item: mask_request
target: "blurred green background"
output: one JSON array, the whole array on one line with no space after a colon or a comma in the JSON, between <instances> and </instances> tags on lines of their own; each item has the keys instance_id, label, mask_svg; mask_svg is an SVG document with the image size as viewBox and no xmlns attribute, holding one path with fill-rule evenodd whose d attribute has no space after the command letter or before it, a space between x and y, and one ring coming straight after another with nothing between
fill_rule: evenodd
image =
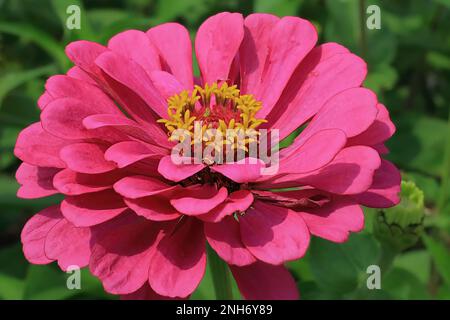
<instances>
[{"instance_id":1,"label":"blurred green background","mask_svg":"<svg viewBox=\"0 0 450 320\"><path fill-rule=\"evenodd\" d=\"M52 74L64 73L71 64L64 54L65 44L77 39L86 39L105 43L112 35L127 29L145 30L157 24L169 21L179 21L190 30L192 37L203 20L219 11L237 11L245 15L255 12L300 16L312 21L319 31L319 42L336 41L363 57L368 62L369 72L365 85L377 93L380 101L387 105L398 131L388 144L391 151L388 157L402 170L403 178L414 182L423 190L425 197L424 232L412 244L398 252L388 254L383 243L374 236L374 224L378 223L379 212L367 210L367 227L362 233L353 235L347 243L340 245L314 238L307 256L289 266L298 282L303 299L450 299L450 132L449 128L450 92L450 0L419 1L297 0L112 0L0 0L0 299L84 299L115 298L104 293L101 284L86 271L82 273L82 290L68 290L65 283L69 275L59 270L55 265L35 266L26 262L22 255L19 237L21 229L27 218L41 209L60 200L53 197L41 200L20 200L15 197L17 186L13 175L20 162L12 156L15 140L21 129L40 118L36 102L43 90L45 79ZM383 264L381 290L368 290L366 286L366 267L372 264ZM82 29L70 31L65 27L66 9L71 3L81 7ZM364 28L367 17L366 7L374 3L381 8L381 30ZM202 299L215 298L209 272L192 298Z\"/></svg>"}]
</instances>

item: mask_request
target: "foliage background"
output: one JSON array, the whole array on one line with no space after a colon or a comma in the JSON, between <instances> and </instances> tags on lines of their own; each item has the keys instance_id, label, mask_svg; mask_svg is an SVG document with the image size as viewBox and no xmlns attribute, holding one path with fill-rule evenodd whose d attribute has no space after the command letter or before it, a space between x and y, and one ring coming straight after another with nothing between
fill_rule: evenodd
<instances>
[{"instance_id":1,"label":"foliage background","mask_svg":"<svg viewBox=\"0 0 450 320\"><path fill-rule=\"evenodd\" d=\"M298 282L303 299L450 299L450 203L449 199L450 159L449 99L450 93L450 0L423 1L411 0L396 1L354 0L253 0L249 1L227 0L4 0L0 1L0 299L82 299L115 298L104 293L100 283L84 270L82 274L82 290L67 290L66 284L67 275L54 265L36 266L28 264L23 257L19 238L21 227L32 214L57 201L54 197L36 201L16 199L17 186L13 175L20 162L12 156L15 140L20 130L38 119L37 99L42 92L45 80L49 75L66 72L70 64L63 51L68 42L78 39L86 39L104 43L115 33L131 28L145 30L161 22L178 21L187 26L193 38L200 23L209 16L220 11L235 11L247 14L254 12L266 12L280 15L296 15L313 21L319 32L320 42L337 41L365 58L369 67L369 74L365 85L374 90L390 111L398 131L388 144L391 151L389 157L402 171L404 178L414 181L424 191L426 204L425 235L411 248L397 255L389 271L383 272L382 290L366 290L366 266L380 262L380 244L372 234L373 211L367 210L367 227L362 233L352 235L347 243L339 245L315 238L306 257L289 265ZM78 32L65 29L66 9L69 4L78 4L82 9L82 28ZM360 26L368 16L364 10L370 3L381 6L381 30L369 30ZM193 297L199 299L214 298L210 274L208 273Z\"/></svg>"}]
</instances>

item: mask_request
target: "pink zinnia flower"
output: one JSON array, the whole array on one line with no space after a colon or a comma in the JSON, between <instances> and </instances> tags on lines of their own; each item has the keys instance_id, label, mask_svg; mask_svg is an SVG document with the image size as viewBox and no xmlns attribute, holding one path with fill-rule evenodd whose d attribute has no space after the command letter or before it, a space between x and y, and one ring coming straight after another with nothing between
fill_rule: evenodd
<instances>
[{"instance_id":1,"label":"pink zinnia flower","mask_svg":"<svg viewBox=\"0 0 450 320\"><path fill-rule=\"evenodd\" d=\"M199 29L195 41L195 50L201 74L199 79L193 77L191 41L187 29L176 23L161 24L145 32L130 30L114 36L106 47L93 42L79 41L69 44L65 50L75 66L64 75L56 75L47 80L45 92L37 102L42 111L40 121L21 131L14 153L23 161L16 175L21 186L17 196L24 198L38 198L58 194L64 194L62 204L45 209L31 218L23 229L22 240L25 256L31 263L44 264L56 261L64 271L71 265L86 266L101 280L107 292L130 298L188 297L200 283L206 268L206 243L210 245L229 266L243 296L248 299L297 299L298 294L295 282L282 263L303 257L313 235L337 242L345 242L350 232L359 232L365 224L361 205L375 208L394 206L398 201L400 174L393 164L380 158L387 150L383 143L396 131L387 111L370 90L361 87L366 74L366 63L335 42L316 46L317 34L311 22L295 17L280 18L266 14L254 14L244 18L239 13L221 13L207 19ZM305 127L293 144L279 152L279 170L271 175L261 175L262 162L175 164L170 157L175 143L169 133L181 127L191 132L190 120L202 120L208 128L278 129L281 140L301 125Z\"/></svg>"}]
</instances>

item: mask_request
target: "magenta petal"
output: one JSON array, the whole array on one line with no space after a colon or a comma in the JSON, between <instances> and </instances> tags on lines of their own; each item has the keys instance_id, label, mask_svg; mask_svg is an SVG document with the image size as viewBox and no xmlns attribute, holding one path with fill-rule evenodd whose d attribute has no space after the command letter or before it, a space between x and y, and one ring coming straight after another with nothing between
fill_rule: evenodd
<instances>
[{"instance_id":1,"label":"magenta petal","mask_svg":"<svg viewBox=\"0 0 450 320\"><path fill-rule=\"evenodd\" d=\"M204 274L206 267L206 261L205 238L202 223L194 218L186 218L181 224L174 229L167 231L159 243L151 258L151 262L149 272L149 282L151 286L158 294L170 297L185 297L191 294L199 284Z\"/></svg>"},{"instance_id":2,"label":"magenta petal","mask_svg":"<svg viewBox=\"0 0 450 320\"><path fill-rule=\"evenodd\" d=\"M165 66L164 70L173 74L186 89L191 89L193 85L192 47L188 30L183 26L177 23L166 23L153 27L147 31L147 35L158 50L161 58Z\"/></svg>"},{"instance_id":3,"label":"magenta petal","mask_svg":"<svg viewBox=\"0 0 450 320\"><path fill-rule=\"evenodd\" d=\"M158 235L161 230L162 225L157 223L151 222L143 218L138 217L130 212L104 224L98 233L94 229L93 236L94 241L90 263L90 269L93 274L100 278L106 291L115 294L126 294L133 293L146 283L151 259L152 250L156 244Z\"/></svg>"},{"instance_id":4,"label":"magenta petal","mask_svg":"<svg viewBox=\"0 0 450 320\"><path fill-rule=\"evenodd\" d=\"M255 263L245 267L229 266L237 283L239 289L244 298L248 300L295 300L299 299L299 295L295 280L284 266L275 266L258 261Z\"/></svg>"},{"instance_id":5,"label":"magenta petal","mask_svg":"<svg viewBox=\"0 0 450 320\"><path fill-rule=\"evenodd\" d=\"M377 104L378 113L376 118L372 125L368 129L362 133L354 137L348 141L348 145L367 145L372 146L380 144L384 142L390 138L394 134L396 129L390 118L389 114L385 106L381 104Z\"/></svg>"},{"instance_id":6,"label":"magenta petal","mask_svg":"<svg viewBox=\"0 0 450 320\"><path fill-rule=\"evenodd\" d=\"M205 223L205 234L208 242L221 258L229 264L240 266L248 265L255 262L257 260L244 245L241 239L239 224L233 217L227 217L216 223Z\"/></svg>"},{"instance_id":7,"label":"magenta petal","mask_svg":"<svg viewBox=\"0 0 450 320\"><path fill-rule=\"evenodd\" d=\"M224 12L215 15L209 18L202 24L198 30L195 42L195 50L204 85L207 83L211 84L214 82L222 80L224 81L228 79L232 63L238 51L244 35L243 18L241 14L237 13L232 13Z\"/></svg>"},{"instance_id":8,"label":"magenta petal","mask_svg":"<svg viewBox=\"0 0 450 320\"><path fill-rule=\"evenodd\" d=\"M253 182L257 180L262 176L264 172L265 164L261 160L253 158L246 158L234 163L225 163L221 165L216 165L211 167L211 171L217 172L225 176L238 183L244 183Z\"/></svg>"},{"instance_id":9,"label":"magenta petal","mask_svg":"<svg viewBox=\"0 0 450 320\"><path fill-rule=\"evenodd\" d=\"M158 167L158 172L165 178L172 181L177 182L181 181L195 174L204 168L204 164L191 164L191 160L186 164L181 163L182 158L177 159L174 161L172 160L172 156L164 156L160 161Z\"/></svg>"},{"instance_id":10,"label":"magenta petal","mask_svg":"<svg viewBox=\"0 0 450 320\"><path fill-rule=\"evenodd\" d=\"M64 272L71 266L76 266L80 268L87 266L89 262L90 254L91 256L90 243L91 233L89 228L77 228L65 219L63 219L52 228L48 234L45 243L45 252L47 256L52 259L58 260L58 264Z\"/></svg>"},{"instance_id":11,"label":"magenta petal","mask_svg":"<svg viewBox=\"0 0 450 320\"><path fill-rule=\"evenodd\" d=\"M46 256L44 248L47 235L54 226L63 219L59 206L52 206L41 211L29 219L22 230L21 235L21 241L23 245L23 251L27 260L34 264L47 264L53 261Z\"/></svg>"},{"instance_id":12,"label":"magenta petal","mask_svg":"<svg viewBox=\"0 0 450 320\"><path fill-rule=\"evenodd\" d=\"M185 89L183 86L174 76L167 72L161 71L154 71L150 73L150 77L155 87L159 92L164 99L168 99L175 94L178 94Z\"/></svg>"},{"instance_id":13,"label":"magenta petal","mask_svg":"<svg viewBox=\"0 0 450 320\"><path fill-rule=\"evenodd\" d=\"M257 88L261 81L261 77L263 73L265 65L265 61L269 53L270 49L271 32L280 19L274 15L268 14L257 13L255 14L251 14L245 18L244 22L245 30L244 40L242 42L239 53L240 61L241 83L240 87L242 92L250 94L256 92Z\"/></svg>"},{"instance_id":14,"label":"magenta petal","mask_svg":"<svg viewBox=\"0 0 450 320\"><path fill-rule=\"evenodd\" d=\"M164 146L168 145L166 134L160 129L156 123L148 123L145 127L130 119L123 115L103 114L96 114L84 118L82 122L84 127L88 129L112 128L129 137L136 138L141 141L164 145Z\"/></svg>"},{"instance_id":15,"label":"magenta petal","mask_svg":"<svg viewBox=\"0 0 450 320\"><path fill-rule=\"evenodd\" d=\"M135 199L149 196L154 195L176 188L176 186L172 186L168 185L160 180L155 178L144 176L130 176L122 179L114 184L114 190L118 193L127 198L131 199Z\"/></svg>"},{"instance_id":16,"label":"magenta petal","mask_svg":"<svg viewBox=\"0 0 450 320\"><path fill-rule=\"evenodd\" d=\"M310 209L299 212L313 235L321 237L334 242L345 242L348 238L350 232L358 232L362 230L364 226L364 215L361 207L357 204L351 201L343 199L334 199L331 203L316 209Z\"/></svg>"},{"instance_id":17,"label":"magenta petal","mask_svg":"<svg viewBox=\"0 0 450 320\"><path fill-rule=\"evenodd\" d=\"M17 181L21 186L17 193L17 197L25 199L33 199L37 198L46 197L58 193L53 184L53 177L61 170L54 168L38 167L30 165L26 163L22 163L18 169L16 173L16 177Z\"/></svg>"},{"instance_id":18,"label":"magenta petal","mask_svg":"<svg viewBox=\"0 0 450 320\"><path fill-rule=\"evenodd\" d=\"M65 162L70 169L77 172L91 174L96 174L110 171L116 168L114 163L106 160L104 154L107 148L99 144L87 143L76 143L64 147L60 152L61 159Z\"/></svg>"},{"instance_id":19,"label":"magenta petal","mask_svg":"<svg viewBox=\"0 0 450 320\"><path fill-rule=\"evenodd\" d=\"M178 218L182 215L170 204L170 199L164 196L159 196L157 195L149 197L136 199L126 199L124 200L128 207L134 211L137 215L145 217L147 219L154 221L170 221Z\"/></svg>"},{"instance_id":20,"label":"magenta petal","mask_svg":"<svg viewBox=\"0 0 450 320\"><path fill-rule=\"evenodd\" d=\"M264 65L264 70L261 76L261 82L257 88L257 91L253 93L257 99L263 102L263 107L258 113L259 117L264 118L268 115L281 95L288 82L298 65L314 46L317 40L317 33L314 26L308 21L297 17L282 17L275 25L271 31L268 52Z\"/></svg>"},{"instance_id":21,"label":"magenta petal","mask_svg":"<svg viewBox=\"0 0 450 320\"><path fill-rule=\"evenodd\" d=\"M144 32L136 30L127 30L116 35L109 40L108 44L108 48L115 52L136 62L148 73L154 70L159 70L161 67L157 51Z\"/></svg>"},{"instance_id":22,"label":"magenta petal","mask_svg":"<svg viewBox=\"0 0 450 320\"><path fill-rule=\"evenodd\" d=\"M227 190L224 186L218 190L215 186L207 184L198 188L186 189L175 198L170 201L174 208L181 213L188 215L198 215L207 213L211 210L216 207L227 199L228 194Z\"/></svg>"},{"instance_id":23,"label":"magenta petal","mask_svg":"<svg viewBox=\"0 0 450 320\"><path fill-rule=\"evenodd\" d=\"M22 130L17 139L14 151L15 156L23 161L35 166L65 168L65 163L60 159L59 154L60 149L64 147L67 143L66 141L54 136L43 130L41 123L37 122Z\"/></svg>"},{"instance_id":24,"label":"magenta petal","mask_svg":"<svg viewBox=\"0 0 450 320\"><path fill-rule=\"evenodd\" d=\"M119 168L123 168L128 166L139 161L152 157L158 158L167 153L165 150L156 146L148 145L138 141L124 141L113 145L105 151L105 159L109 161L116 163Z\"/></svg>"},{"instance_id":25,"label":"magenta petal","mask_svg":"<svg viewBox=\"0 0 450 320\"><path fill-rule=\"evenodd\" d=\"M117 171L113 171L101 174L87 174L79 173L69 169L64 169L56 174L53 180L53 183L56 189L61 193L67 195L78 195L106 190L112 188L114 183L121 178L126 173Z\"/></svg>"},{"instance_id":26,"label":"magenta petal","mask_svg":"<svg viewBox=\"0 0 450 320\"><path fill-rule=\"evenodd\" d=\"M307 227L301 216L297 213L287 208L270 205L256 200L252 208L248 209L246 213L239 218L242 239L244 244L251 253L260 260L275 265L281 264L287 261L298 259L304 255L309 245L310 235Z\"/></svg>"},{"instance_id":27,"label":"magenta petal","mask_svg":"<svg viewBox=\"0 0 450 320\"><path fill-rule=\"evenodd\" d=\"M96 225L111 219L117 216L126 210L127 208L121 197L111 190L104 191L76 196L67 196L61 205L61 210L65 218L71 222L76 226L83 227Z\"/></svg>"},{"instance_id":28,"label":"magenta petal","mask_svg":"<svg viewBox=\"0 0 450 320\"><path fill-rule=\"evenodd\" d=\"M93 85L97 85L97 84L93 78L86 72L81 69L81 68L77 66L74 66L68 70L66 74L70 77L76 79L81 80L85 82Z\"/></svg>"},{"instance_id":29,"label":"magenta petal","mask_svg":"<svg viewBox=\"0 0 450 320\"><path fill-rule=\"evenodd\" d=\"M399 170L390 162L383 159L379 168L375 171L372 184L366 192L355 196L355 197L360 204L370 207L383 208L391 207L399 203L400 199L399 195L400 191L401 176Z\"/></svg>"},{"instance_id":30,"label":"magenta petal","mask_svg":"<svg viewBox=\"0 0 450 320\"><path fill-rule=\"evenodd\" d=\"M326 43L313 49L298 66L277 103L267 118L270 127L280 130L280 139L283 139L294 130L302 125L319 111L328 100L337 94L347 89L359 87L362 83L367 73L367 68L365 62L357 56L350 53L343 47L335 43Z\"/></svg>"},{"instance_id":31,"label":"magenta petal","mask_svg":"<svg viewBox=\"0 0 450 320\"><path fill-rule=\"evenodd\" d=\"M300 144L318 131L326 129L340 129L346 134L347 138L353 137L365 131L375 121L378 111L376 107L377 103L376 95L370 90L363 88L354 88L343 91L331 98L321 109L296 140L293 145Z\"/></svg>"},{"instance_id":32,"label":"magenta petal","mask_svg":"<svg viewBox=\"0 0 450 320\"><path fill-rule=\"evenodd\" d=\"M97 58L95 62L108 76L131 90L147 104L148 108L152 108L160 118L167 115L167 106L166 102L153 85L149 76L141 66L136 63L110 51L104 53ZM133 114L142 120L147 120L151 119L151 113L143 108L144 107L135 105Z\"/></svg>"},{"instance_id":33,"label":"magenta petal","mask_svg":"<svg viewBox=\"0 0 450 320\"><path fill-rule=\"evenodd\" d=\"M158 294L152 289L148 283L147 281L141 288L134 292L128 294L122 295L121 296L121 300L172 300L174 299L168 297L162 296Z\"/></svg>"},{"instance_id":34,"label":"magenta petal","mask_svg":"<svg viewBox=\"0 0 450 320\"><path fill-rule=\"evenodd\" d=\"M281 151L281 156L288 154L280 160L280 164L279 173L303 173L312 171L320 168L331 162L336 155L345 145L347 140L344 132L338 129L330 129L317 132L313 135L300 146L296 148L286 148Z\"/></svg>"},{"instance_id":35,"label":"magenta petal","mask_svg":"<svg viewBox=\"0 0 450 320\"><path fill-rule=\"evenodd\" d=\"M239 190L230 194L226 200L222 203L205 214L196 216L197 218L202 220L206 222L218 222L227 216L237 213L245 212L250 206L253 202L254 198L252 193L247 190Z\"/></svg>"},{"instance_id":36,"label":"magenta petal","mask_svg":"<svg viewBox=\"0 0 450 320\"><path fill-rule=\"evenodd\" d=\"M356 194L366 191L372 183L375 170L379 168L381 164L381 160L377 152L373 148L362 146L355 146L345 148L339 152L335 159L328 165L317 172L312 173L308 176L300 180L304 183L309 184L323 190L339 194Z\"/></svg>"}]
</instances>

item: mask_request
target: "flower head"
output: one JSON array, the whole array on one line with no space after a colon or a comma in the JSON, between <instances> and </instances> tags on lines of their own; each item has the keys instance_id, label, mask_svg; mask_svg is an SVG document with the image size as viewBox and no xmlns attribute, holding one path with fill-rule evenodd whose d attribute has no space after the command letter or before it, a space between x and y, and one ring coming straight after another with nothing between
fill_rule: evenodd
<instances>
[{"instance_id":1,"label":"flower head","mask_svg":"<svg viewBox=\"0 0 450 320\"><path fill-rule=\"evenodd\" d=\"M106 291L128 298L188 297L199 284L205 271L207 242L229 266L243 296L249 299L267 298L296 299L298 294L295 282L283 264L304 256L312 234L336 242L345 242L350 232L361 231L364 220L361 205L379 208L389 207L398 203L400 176L398 170L380 156L388 151L383 144L396 131L386 109L371 90L360 87L366 75L365 62L335 42L316 46L317 34L311 22L295 17L280 18L266 14L253 14L244 19L241 14L224 12L211 17L202 24L195 39L195 51L201 74L198 78L193 76L191 43L187 29L176 23L161 24L145 32L130 29L115 36L105 46L84 40L69 44L65 50L75 66L64 75L51 76L38 103L42 111L40 121L22 130L14 152L23 162L16 175L21 186L18 197L36 198L59 194L65 195L61 204L46 209L32 217L23 229L22 238L25 256L31 263L46 264L56 260L63 270L70 265L87 266L102 282ZM290 147L278 150L277 138L283 139L300 126L305 128ZM270 160L277 158L276 170L267 171Z\"/></svg>"}]
</instances>

